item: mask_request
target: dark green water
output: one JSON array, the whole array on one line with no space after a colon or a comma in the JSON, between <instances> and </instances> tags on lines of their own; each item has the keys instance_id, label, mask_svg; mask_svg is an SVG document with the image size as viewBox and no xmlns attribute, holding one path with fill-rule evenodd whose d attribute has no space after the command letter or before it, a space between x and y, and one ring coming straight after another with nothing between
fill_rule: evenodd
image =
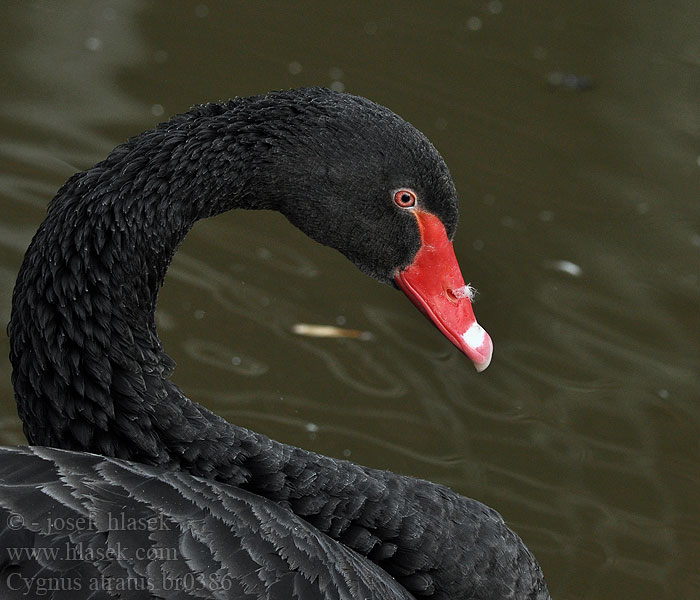
<instances>
[{"instance_id":1,"label":"dark green water","mask_svg":"<svg viewBox=\"0 0 700 600\"><path fill-rule=\"evenodd\" d=\"M174 378L188 394L229 419L287 442L332 455L442 482L498 508L539 558L555 599L700 599L700 342L700 5L696 2L498 2L221 2L4 2L0 15L0 322L9 319L11 288L24 251L57 188L75 171L91 166L120 141L195 103L302 85L327 85L364 95L392 108L425 132L445 156L461 195L461 224L454 244L466 278L480 290L475 312L496 343L493 364L480 376L398 293L361 275L340 254L312 243L275 214L230 213L196 226L175 258L159 303L159 328L166 348L179 362ZM23 443L11 391L7 338L0 334L0 443ZM304 338L290 332L297 322L345 325L373 333L371 341ZM574 74L572 90L559 74Z\"/></svg>"}]
</instances>

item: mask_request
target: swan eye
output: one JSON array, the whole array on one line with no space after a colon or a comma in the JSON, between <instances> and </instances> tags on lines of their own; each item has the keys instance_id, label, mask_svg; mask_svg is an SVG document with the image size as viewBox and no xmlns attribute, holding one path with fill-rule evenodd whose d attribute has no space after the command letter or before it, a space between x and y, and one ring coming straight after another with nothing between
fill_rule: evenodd
<instances>
[{"instance_id":1,"label":"swan eye","mask_svg":"<svg viewBox=\"0 0 700 600\"><path fill-rule=\"evenodd\" d=\"M398 207L403 208L410 208L416 206L417 198L416 193L409 189L403 188L395 192L394 197L394 202Z\"/></svg>"}]
</instances>

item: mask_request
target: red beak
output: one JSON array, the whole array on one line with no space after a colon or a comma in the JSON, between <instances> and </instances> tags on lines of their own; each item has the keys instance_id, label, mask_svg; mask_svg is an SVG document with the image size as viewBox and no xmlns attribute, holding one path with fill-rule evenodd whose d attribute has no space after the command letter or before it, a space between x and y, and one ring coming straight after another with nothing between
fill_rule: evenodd
<instances>
[{"instance_id":1,"label":"red beak","mask_svg":"<svg viewBox=\"0 0 700 600\"><path fill-rule=\"evenodd\" d=\"M418 209L415 213L418 223L422 244L412 263L403 270L395 274L395 280L398 286L443 334L458 348L472 360L477 371L482 371L487 368L491 360L493 349L491 338L477 322L472 309L471 301L472 291L470 287L465 285L452 245L448 238L443 224L436 216Z\"/></svg>"}]
</instances>

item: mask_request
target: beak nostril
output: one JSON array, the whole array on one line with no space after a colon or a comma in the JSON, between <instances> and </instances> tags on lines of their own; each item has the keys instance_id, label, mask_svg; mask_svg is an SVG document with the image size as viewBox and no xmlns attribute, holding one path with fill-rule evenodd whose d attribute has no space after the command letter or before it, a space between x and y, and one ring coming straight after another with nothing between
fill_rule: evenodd
<instances>
[{"instance_id":1,"label":"beak nostril","mask_svg":"<svg viewBox=\"0 0 700 600\"><path fill-rule=\"evenodd\" d=\"M472 302L476 294L476 290L471 285L467 284L458 288L447 288L445 291L448 298L451 302L456 303L465 298Z\"/></svg>"}]
</instances>

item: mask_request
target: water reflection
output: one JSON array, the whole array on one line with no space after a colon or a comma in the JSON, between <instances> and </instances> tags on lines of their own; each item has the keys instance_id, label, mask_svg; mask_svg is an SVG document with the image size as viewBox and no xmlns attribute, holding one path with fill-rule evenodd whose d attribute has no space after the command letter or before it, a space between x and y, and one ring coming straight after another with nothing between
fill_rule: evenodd
<instances>
[{"instance_id":1,"label":"water reflection","mask_svg":"<svg viewBox=\"0 0 700 600\"><path fill-rule=\"evenodd\" d=\"M293 335L293 324L313 317L297 304L288 301L287 288L273 289L263 289L218 270L203 262L190 257L185 253L179 254L169 273L170 277L193 286L198 292L205 291L229 314L235 314L254 323L258 327L271 330L278 338L283 338L287 344L298 347L290 351L297 352L302 349L314 354L324 363L325 369L319 371L320 376L335 376L339 381L360 392L378 397L399 396L405 389L401 382L386 369L374 354L373 347L362 340L345 340L335 339L331 345L325 340L314 340ZM300 271L295 269L288 273L296 276L309 277L309 272L305 269ZM187 347L192 349L192 340L186 342Z\"/></svg>"}]
</instances>

